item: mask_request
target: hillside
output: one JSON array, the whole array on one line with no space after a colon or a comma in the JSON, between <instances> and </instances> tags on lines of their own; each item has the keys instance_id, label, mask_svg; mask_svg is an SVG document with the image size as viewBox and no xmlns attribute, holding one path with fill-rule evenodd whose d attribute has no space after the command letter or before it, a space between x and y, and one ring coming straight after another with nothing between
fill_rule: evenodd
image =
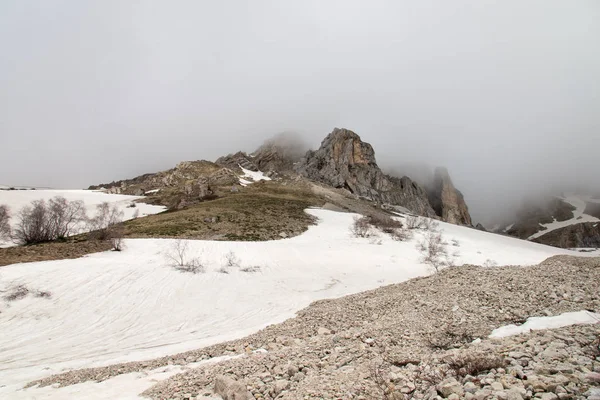
<instances>
[{"instance_id":1,"label":"hillside","mask_svg":"<svg viewBox=\"0 0 600 400\"><path fill-rule=\"evenodd\" d=\"M516 220L501 231L509 235L550 245L565 248L584 247L600 247L600 235L596 223L600 222L600 200L590 196L578 194L569 194L564 196L556 197L540 202L531 201L525 204L516 216Z\"/></svg>"}]
</instances>

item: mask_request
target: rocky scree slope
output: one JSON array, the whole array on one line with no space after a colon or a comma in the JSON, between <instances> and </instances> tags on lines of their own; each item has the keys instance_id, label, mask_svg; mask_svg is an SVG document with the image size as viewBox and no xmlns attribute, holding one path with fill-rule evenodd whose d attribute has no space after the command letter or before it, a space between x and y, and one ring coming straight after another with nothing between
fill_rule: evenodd
<instances>
[{"instance_id":1,"label":"rocky scree slope","mask_svg":"<svg viewBox=\"0 0 600 400\"><path fill-rule=\"evenodd\" d=\"M236 398L258 399L353 398L376 398L395 399L416 398L531 399L584 398L599 384L600 358L597 341L600 336L600 325L573 327L498 340L485 339L479 344L470 343L476 338L486 338L494 328L508 324L524 322L527 317L551 315L580 310L600 311L600 258L582 258L567 256L554 256L536 266L487 268L476 266L451 267L433 275L337 299L315 302L295 317L242 339L155 360L68 372L31 383L68 385L91 380L101 381L120 374L174 364L182 365L222 355L245 354L240 358L190 370L159 383L143 394L153 399L191 399L214 393L215 383L238 381Z\"/></svg>"}]
</instances>

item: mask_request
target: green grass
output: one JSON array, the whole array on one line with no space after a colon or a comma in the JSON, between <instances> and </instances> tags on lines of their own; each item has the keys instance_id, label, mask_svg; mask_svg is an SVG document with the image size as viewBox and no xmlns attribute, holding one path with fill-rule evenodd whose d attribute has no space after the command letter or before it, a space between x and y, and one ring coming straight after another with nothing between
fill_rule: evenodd
<instances>
[{"instance_id":1,"label":"green grass","mask_svg":"<svg viewBox=\"0 0 600 400\"><path fill-rule=\"evenodd\" d=\"M306 208L323 205L323 201L312 193L309 189L281 185L277 183L262 182L250 186L237 193L227 193L216 199L202 202L181 210L171 211L126 222L126 237L175 237L205 239L251 241L277 239L282 231L291 236L303 232L313 221L312 217L304 212ZM208 222L204 219L217 217L218 222Z\"/></svg>"}]
</instances>

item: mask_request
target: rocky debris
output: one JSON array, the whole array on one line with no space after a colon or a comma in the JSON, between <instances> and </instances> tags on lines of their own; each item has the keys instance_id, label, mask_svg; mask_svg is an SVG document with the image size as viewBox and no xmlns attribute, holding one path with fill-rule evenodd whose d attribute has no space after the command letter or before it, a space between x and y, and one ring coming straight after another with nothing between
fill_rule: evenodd
<instances>
[{"instance_id":1,"label":"rocky debris","mask_svg":"<svg viewBox=\"0 0 600 400\"><path fill-rule=\"evenodd\" d=\"M407 177L400 179L394 179L384 174L376 163L374 150L370 144L363 142L359 136L350 130L335 128L323 141L319 149L315 151L309 151L296 167L296 171L307 178L330 185L336 188L344 188L354 194L377 202L403 206L414 212L425 216L434 217L435 213L429 204L425 191Z\"/></svg>"},{"instance_id":2,"label":"rocky debris","mask_svg":"<svg viewBox=\"0 0 600 400\"><path fill-rule=\"evenodd\" d=\"M259 171L259 168L257 166L246 153L240 151L234 154L230 154L226 156L221 157L216 160L215 163L223 166L233 170L239 170L241 167L248 170L253 171Z\"/></svg>"},{"instance_id":3,"label":"rocky debris","mask_svg":"<svg viewBox=\"0 0 600 400\"><path fill-rule=\"evenodd\" d=\"M440 167L435 169L433 183L429 189L429 201L436 214L441 217L444 221L455 224L471 226L472 223L468 208L460 191L455 188L446 168Z\"/></svg>"},{"instance_id":4,"label":"rocky debris","mask_svg":"<svg viewBox=\"0 0 600 400\"><path fill-rule=\"evenodd\" d=\"M223 375L219 375L221 376L216 377L214 385L214 392L220 396L221 396L223 400L247 400L254 399L250 392L246 389L246 385L242 382L239 382L232 379Z\"/></svg>"},{"instance_id":5,"label":"rocky debris","mask_svg":"<svg viewBox=\"0 0 600 400\"><path fill-rule=\"evenodd\" d=\"M228 187L239 184L238 175L232 170L211 162L203 161L185 161L180 163L173 169L152 174L147 174L128 180L123 180L95 186L90 186L90 189L103 189L110 193L141 195L151 190L162 189L170 189L165 191L158 191L153 195L159 198L164 195L173 203L160 203L170 208L180 208L197 202L215 193L216 188L223 187ZM180 196L167 196L176 192Z\"/></svg>"},{"instance_id":6,"label":"rocky debris","mask_svg":"<svg viewBox=\"0 0 600 400\"><path fill-rule=\"evenodd\" d=\"M173 364L185 364L223 355L246 354L240 358L192 369L163 381L146 391L143 395L157 399L175 398L177 393L189 393L191 397L200 396L212 388L217 377L223 375L244 383L254 399L355 398L441 398L443 393L449 398L491 399L546 398L553 394L560 398L583 398L594 385L595 373L600 372L594 342L600 335L600 325L571 327L502 339L486 339L493 329L506 324L521 323L528 317L582 310L600 311L600 259L556 256L534 267L488 267L467 266L447 268L437 274L337 299L318 301L281 324L273 325L245 338L154 360L67 372L32 383L68 385L90 380L104 380L115 375ZM480 343L472 343L474 338L484 338Z\"/></svg>"},{"instance_id":7,"label":"rocky debris","mask_svg":"<svg viewBox=\"0 0 600 400\"><path fill-rule=\"evenodd\" d=\"M600 248L600 222L588 222L575 224L553 230L532 240L535 242L562 248Z\"/></svg>"}]
</instances>

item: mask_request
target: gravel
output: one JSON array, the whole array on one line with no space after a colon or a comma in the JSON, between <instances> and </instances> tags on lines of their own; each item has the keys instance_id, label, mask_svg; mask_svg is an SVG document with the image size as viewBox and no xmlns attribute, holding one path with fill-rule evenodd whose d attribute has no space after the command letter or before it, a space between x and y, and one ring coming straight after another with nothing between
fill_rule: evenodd
<instances>
[{"instance_id":1,"label":"gravel","mask_svg":"<svg viewBox=\"0 0 600 400\"><path fill-rule=\"evenodd\" d=\"M409 398L527 399L532 398L594 398L600 364L594 343L600 336L600 324L543 331L502 339L486 339L493 329L503 325L524 322L527 317L552 315L585 309L600 312L600 258L557 256L531 267L512 266L488 268L476 266L451 267L434 275L337 299L318 301L298 313L297 317L269 327L246 338L154 360L114 365L109 367L72 371L30 383L30 385L70 385L90 380L101 381L120 374L151 369L170 364L186 364L222 355L247 354L240 358L189 370L158 383L143 394L153 399L191 399L213 394L215 380L219 377L244 385L255 399L358 398L400 399ZM482 338L481 343L471 343L475 338Z\"/></svg>"}]
</instances>

